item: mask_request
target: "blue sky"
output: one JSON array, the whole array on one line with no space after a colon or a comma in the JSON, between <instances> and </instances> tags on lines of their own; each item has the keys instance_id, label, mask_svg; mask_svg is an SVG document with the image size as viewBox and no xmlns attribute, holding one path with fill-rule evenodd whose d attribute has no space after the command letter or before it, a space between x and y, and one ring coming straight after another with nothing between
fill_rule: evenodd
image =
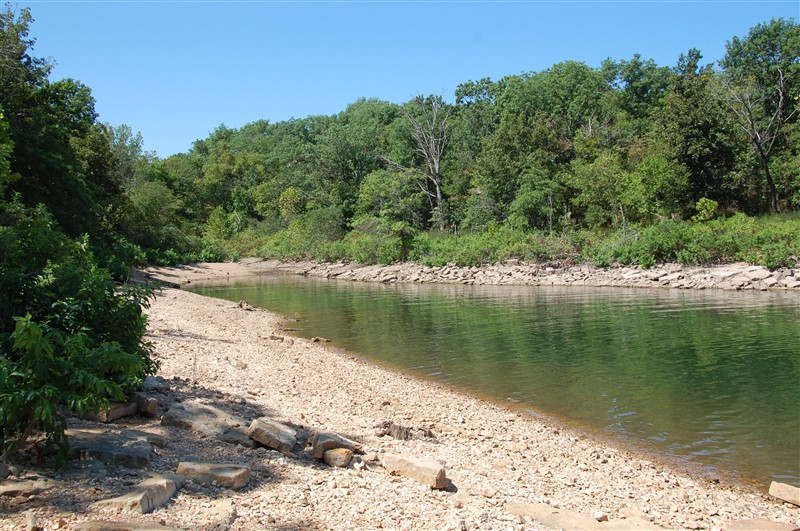
<instances>
[{"instance_id":1,"label":"blue sky","mask_svg":"<svg viewBox=\"0 0 800 531\"><path fill-rule=\"evenodd\" d=\"M100 119L113 125L125 124L142 133L146 149L164 157L191 149L192 141L204 138L222 123L234 128L262 118L273 122L319 114L334 115L359 98L369 96L401 104L417 94L444 94L450 101L458 84L468 81L543 70L562 60L578 60L597 68L605 58L628 59L636 52L665 66L674 66L680 54L693 47L700 49L706 62L714 62L724 55L726 41L773 17L800 19L799 1L526 1L438 2L318 1L294 2L258 1L226 2L174 1L32 1L15 4L30 7L35 20L30 35L38 40L33 55L52 58L57 63L52 78L76 78L92 89Z\"/></svg>"}]
</instances>

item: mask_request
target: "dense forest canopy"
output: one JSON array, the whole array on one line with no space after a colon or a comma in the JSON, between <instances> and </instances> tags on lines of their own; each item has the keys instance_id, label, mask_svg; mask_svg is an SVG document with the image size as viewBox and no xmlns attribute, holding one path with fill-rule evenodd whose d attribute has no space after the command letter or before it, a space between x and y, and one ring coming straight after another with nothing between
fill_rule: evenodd
<instances>
[{"instance_id":1,"label":"dense forest canopy","mask_svg":"<svg viewBox=\"0 0 800 531\"><path fill-rule=\"evenodd\" d=\"M630 59L607 59L598 68L570 60L542 70L459 84L450 103L445 95L420 95L402 104L361 98L334 116L314 116L273 123L261 119L234 130L222 125L183 154L160 160L132 160L121 184L133 208L123 234L159 260L178 259L199 245L207 257L232 251L277 256L391 261L408 257L424 258L425 237L484 233L491 228L548 236L579 231L637 230L673 220L706 221L739 213L747 216L796 211L800 205L797 109L800 92L800 30L794 21L781 19L758 24L746 35L729 40L725 57L717 64L704 64L701 52L692 48L667 67L635 54Z\"/></svg>"}]
</instances>

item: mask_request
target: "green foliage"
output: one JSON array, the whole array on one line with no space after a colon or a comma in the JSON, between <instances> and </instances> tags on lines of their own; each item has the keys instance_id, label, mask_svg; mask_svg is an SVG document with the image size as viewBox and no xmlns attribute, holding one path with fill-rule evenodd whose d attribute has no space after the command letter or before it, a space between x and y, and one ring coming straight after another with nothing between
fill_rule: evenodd
<instances>
[{"instance_id":1,"label":"green foliage","mask_svg":"<svg viewBox=\"0 0 800 531\"><path fill-rule=\"evenodd\" d=\"M21 447L36 430L44 431L49 442L57 444L62 459L67 448L63 433L64 422L59 411L61 406L80 412L106 405L108 399L121 399L124 393L139 385L143 376L156 370L157 366L144 339L146 319L143 309L153 292L146 286L117 286L108 271L98 267L89 249L88 238L72 240L53 229L54 221L44 207L29 210L17 198L10 203L0 202L0 358L0 448L5 452Z\"/></svg>"}]
</instances>

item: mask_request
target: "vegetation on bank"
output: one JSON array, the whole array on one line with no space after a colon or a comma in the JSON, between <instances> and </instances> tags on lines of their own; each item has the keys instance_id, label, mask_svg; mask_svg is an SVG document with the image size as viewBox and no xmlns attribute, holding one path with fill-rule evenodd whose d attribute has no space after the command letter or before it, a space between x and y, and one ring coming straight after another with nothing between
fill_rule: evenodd
<instances>
[{"instance_id":1,"label":"vegetation on bank","mask_svg":"<svg viewBox=\"0 0 800 531\"><path fill-rule=\"evenodd\" d=\"M800 112L800 29L794 20L770 20L729 41L725 57L716 65L701 63L702 53L691 48L670 68L636 55L626 60L607 59L598 69L570 60L545 70L460 84L451 104L441 95L421 95L401 104L362 98L334 116L315 116L274 123L261 119L235 130L222 125L186 152L162 159L142 150L142 137L126 126L98 122L90 89L75 79L50 80L52 64L34 55L30 11L7 5L0 15L0 450L5 456L40 431L65 454L62 408L83 412L120 398L156 368L144 336L149 289L123 286L132 265L224 260L247 254L285 259L348 260L378 264L414 259L430 265L487 263L512 258L543 261L640 264L645 268L666 260L690 264L745 261L773 268L796 264L800 255Z\"/></svg>"}]
</instances>

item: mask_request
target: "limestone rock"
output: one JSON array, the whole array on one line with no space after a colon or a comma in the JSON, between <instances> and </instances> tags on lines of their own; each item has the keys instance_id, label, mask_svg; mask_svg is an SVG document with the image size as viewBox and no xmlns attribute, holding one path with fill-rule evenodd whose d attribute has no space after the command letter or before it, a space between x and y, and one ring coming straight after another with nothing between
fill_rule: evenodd
<instances>
[{"instance_id":1,"label":"limestone rock","mask_svg":"<svg viewBox=\"0 0 800 531\"><path fill-rule=\"evenodd\" d=\"M601 523L594 519L576 512L542 503L524 503L510 502L506 504L506 511L517 516L526 516L548 528L559 529L566 531L586 531L602 529L606 529L607 524Z\"/></svg>"},{"instance_id":2,"label":"limestone rock","mask_svg":"<svg viewBox=\"0 0 800 531\"><path fill-rule=\"evenodd\" d=\"M323 462L331 466L344 468L348 466L351 461L353 456L353 452L346 448L334 448L323 453Z\"/></svg>"},{"instance_id":3,"label":"limestone rock","mask_svg":"<svg viewBox=\"0 0 800 531\"><path fill-rule=\"evenodd\" d=\"M46 478L34 478L36 479L18 480L6 480L0 484L0 496L13 497L18 496L22 496L26 497L34 495L55 487L57 483Z\"/></svg>"},{"instance_id":4,"label":"limestone rock","mask_svg":"<svg viewBox=\"0 0 800 531\"><path fill-rule=\"evenodd\" d=\"M97 422L105 423L109 423L124 417L134 416L139 411L136 402L129 402L127 403L112 403L108 409L99 411L96 413L92 412L88 412L83 415L83 418Z\"/></svg>"},{"instance_id":5,"label":"limestone rock","mask_svg":"<svg viewBox=\"0 0 800 531\"><path fill-rule=\"evenodd\" d=\"M212 405L206 404L198 400L191 400L183 403L181 407L172 408L163 415L161 419L162 425L169 425L184 429L198 432L232 444L240 444L246 447L254 447L255 443L246 435L248 423L245 419Z\"/></svg>"},{"instance_id":6,"label":"limestone rock","mask_svg":"<svg viewBox=\"0 0 800 531\"><path fill-rule=\"evenodd\" d=\"M124 430L120 432L114 432L101 429L70 429L65 432L70 444L69 455L70 459L96 459L108 465L123 466L130 468L149 468L152 451L152 445L151 440L156 440L157 436L150 437L146 433L134 430Z\"/></svg>"},{"instance_id":7,"label":"limestone rock","mask_svg":"<svg viewBox=\"0 0 800 531\"><path fill-rule=\"evenodd\" d=\"M769 488L769 494L784 501L795 505L800 506L800 487L798 487L782 483L773 481Z\"/></svg>"},{"instance_id":8,"label":"limestone rock","mask_svg":"<svg viewBox=\"0 0 800 531\"><path fill-rule=\"evenodd\" d=\"M223 499L217 501L211 508L208 515L214 523L214 529L221 531L228 529L231 526L238 516L237 512L232 500L228 499Z\"/></svg>"},{"instance_id":9,"label":"limestone rock","mask_svg":"<svg viewBox=\"0 0 800 531\"><path fill-rule=\"evenodd\" d=\"M342 436L335 433L322 431L313 431L310 441L313 451L313 457L317 459L322 459L325 452L335 448L346 448L353 452L356 450L356 443Z\"/></svg>"},{"instance_id":10,"label":"limestone rock","mask_svg":"<svg viewBox=\"0 0 800 531\"><path fill-rule=\"evenodd\" d=\"M149 416L154 414L158 404L157 400L140 392L137 392L132 394L132 400L136 405L138 413Z\"/></svg>"},{"instance_id":11,"label":"limestone rock","mask_svg":"<svg viewBox=\"0 0 800 531\"><path fill-rule=\"evenodd\" d=\"M391 474L398 474L415 480L434 489L443 489L447 487L447 479L444 467L435 461L414 458L389 454L385 454L382 458L382 463L385 469Z\"/></svg>"},{"instance_id":12,"label":"limestone rock","mask_svg":"<svg viewBox=\"0 0 800 531\"><path fill-rule=\"evenodd\" d=\"M290 453L296 442L296 432L295 430L268 417L262 417L253 420L246 432L248 437L268 447L279 451L285 454Z\"/></svg>"},{"instance_id":13,"label":"limestone rock","mask_svg":"<svg viewBox=\"0 0 800 531\"><path fill-rule=\"evenodd\" d=\"M231 464L224 464L204 462L180 462L176 471L178 475L185 476L186 478L209 483L217 482L218 485L234 490L238 490L246 485L249 481L250 473L250 468Z\"/></svg>"},{"instance_id":14,"label":"limestone rock","mask_svg":"<svg viewBox=\"0 0 800 531\"><path fill-rule=\"evenodd\" d=\"M179 476L158 474L151 474L151 477L141 482L130 492L121 496L96 502L92 505L98 507L111 507L133 512L148 513L159 507L164 506L183 484L183 478Z\"/></svg>"},{"instance_id":15,"label":"limestone rock","mask_svg":"<svg viewBox=\"0 0 800 531\"><path fill-rule=\"evenodd\" d=\"M725 531L792 531L797 528L790 524L783 524L774 522L760 518L753 518L736 521L729 524L725 529Z\"/></svg>"}]
</instances>

